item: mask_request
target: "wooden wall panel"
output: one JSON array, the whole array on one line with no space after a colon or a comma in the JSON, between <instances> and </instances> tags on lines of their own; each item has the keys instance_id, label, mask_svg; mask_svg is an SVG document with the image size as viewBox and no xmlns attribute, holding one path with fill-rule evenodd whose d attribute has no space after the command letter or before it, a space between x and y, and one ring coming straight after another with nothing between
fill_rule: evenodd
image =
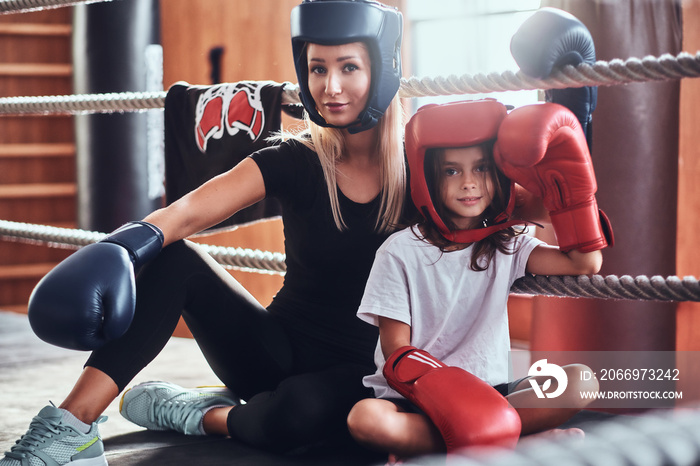
<instances>
[{"instance_id":1,"label":"wooden wall panel","mask_svg":"<svg viewBox=\"0 0 700 466\"><path fill-rule=\"evenodd\" d=\"M0 219L11 221L41 224L66 226L73 225L76 214L74 197L75 193L74 185L60 185L56 191L48 190L42 193L42 186L29 186L30 190L16 189L25 185L0 186Z\"/></svg>"},{"instance_id":2,"label":"wooden wall panel","mask_svg":"<svg viewBox=\"0 0 700 466\"><path fill-rule=\"evenodd\" d=\"M25 25L6 23L0 23L0 63L71 63L71 24L61 25Z\"/></svg>"},{"instance_id":3,"label":"wooden wall panel","mask_svg":"<svg viewBox=\"0 0 700 466\"><path fill-rule=\"evenodd\" d=\"M0 243L0 266L6 265L27 264L52 263L57 263L64 259L74 251L74 249L68 248L47 248L42 245L33 244L29 242L14 241L9 239L3 239Z\"/></svg>"},{"instance_id":4,"label":"wooden wall panel","mask_svg":"<svg viewBox=\"0 0 700 466\"><path fill-rule=\"evenodd\" d=\"M209 51L215 47L223 47L222 81L257 80L296 81L291 55L289 20L291 9L298 4L299 0L202 0L195 2L188 0L161 0L162 40L164 47L164 81L166 88L175 82L182 80L195 84L210 84Z\"/></svg>"},{"instance_id":5,"label":"wooden wall panel","mask_svg":"<svg viewBox=\"0 0 700 466\"><path fill-rule=\"evenodd\" d=\"M72 8L56 8L54 9L46 9L41 11L37 11L18 14L14 14L0 15L0 23L30 23L53 24L70 24L72 20Z\"/></svg>"},{"instance_id":6,"label":"wooden wall panel","mask_svg":"<svg viewBox=\"0 0 700 466\"><path fill-rule=\"evenodd\" d=\"M73 122L72 116L50 115L45 116L4 116L0 117L0 144L46 143L72 143L74 139ZM22 93L18 94L7 94L11 96L18 95L31 95L29 94ZM33 95L46 95L37 93Z\"/></svg>"},{"instance_id":7,"label":"wooden wall panel","mask_svg":"<svg viewBox=\"0 0 700 466\"><path fill-rule=\"evenodd\" d=\"M700 112L697 107L697 103L700 99L700 80L685 78L681 83L678 208L677 275L700 277L700 252L698 236L700 232L700 160L700 138L698 131L700 127ZM685 302L679 304L677 316L677 347L679 351L700 351L700 303ZM683 0L683 50L694 54L700 47L700 0Z\"/></svg>"},{"instance_id":8,"label":"wooden wall panel","mask_svg":"<svg viewBox=\"0 0 700 466\"><path fill-rule=\"evenodd\" d=\"M74 158L70 157L63 158L55 157L51 158L45 157L26 157L18 158L4 157L0 156L0 185L4 184L19 183L75 183L75 167Z\"/></svg>"},{"instance_id":9,"label":"wooden wall panel","mask_svg":"<svg viewBox=\"0 0 700 466\"><path fill-rule=\"evenodd\" d=\"M5 67L0 64L0 87L3 91L3 96L31 96L54 95L68 95L72 94L72 82L70 65L61 65L61 69L56 69L30 66L28 70L22 68L16 69L11 66ZM34 73L46 73L41 76Z\"/></svg>"},{"instance_id":10,"label":"wooden wall panel","mask_svg":"<svg viewBox=\"0 0 700 466\"><path fill-rule=\"evenodd\" d=\"M73 128L73 118L69 116L14 116L0 116L0 218L14 221L75 227L75 202ZM58 8L31 13L0 16L0 96L72 94L71 35L72 8ZM36 283L50 268L69 254L69 250L2 241L0 245L0 307L25 313L29 294Z\"/></svg>"}]
</instances>

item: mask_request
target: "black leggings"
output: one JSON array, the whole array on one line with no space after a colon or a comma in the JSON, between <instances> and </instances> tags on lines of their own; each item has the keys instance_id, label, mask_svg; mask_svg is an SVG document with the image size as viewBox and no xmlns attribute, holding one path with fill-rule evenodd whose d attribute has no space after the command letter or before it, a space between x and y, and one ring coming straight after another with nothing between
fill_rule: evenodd
<instances>
[{"instance_id":1,"label":"black leggings","mask_svg":"<svg viewBox=\"0 0 700 466\"><path fill-rule=\"evenodd\" d=\"M308 350L300 355L298 348L308 348L308 344L288 329L261 305L222 267L193 243L181 241L166 247L158 257L140 271L137 278L137 306L133 322L125 335L94 352L86 364L108 374L122 391L136 374L155 358L168 341L182 315L211 368L224 384L248 403L231 409L227 422L230 435L234 438L268 450L281 452L309 445L346 431L346 415L355 402L370 395L360 381L375 368L350 362L328 363L328 355ZM308 361L316 355L318 362Z\"/></svg>"}]
</instances>

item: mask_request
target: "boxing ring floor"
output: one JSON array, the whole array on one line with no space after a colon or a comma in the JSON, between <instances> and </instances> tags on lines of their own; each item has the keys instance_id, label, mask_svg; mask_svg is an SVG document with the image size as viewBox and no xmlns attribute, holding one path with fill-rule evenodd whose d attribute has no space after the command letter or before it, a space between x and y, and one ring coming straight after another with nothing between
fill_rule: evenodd
<instances>
[{"instance_id":1,"label":"boxing ring floor","mask_svg":"<svg viewBox=\"0 0 700 466\"><path fill-rule=\"evenodd\" d=\"M351 466L383 464L385 457L351 445L333 445L294 455L282 456L266 453L225 438L184 436L176 433L149 432L125 420L118 412L118 400L114 400L105 413L110 418L100 428L110 466L143 465L214 465L227 464L265 466L315 466ZM51 400L58 405L67 394L81 371L88 354L55 347L41 341L31 331L26 316L0 310L0 451L7 450L26 430L32 417ZM162 353L136 377L133 384L149 380L166 380L188 387L218 383L193 339L172 338ZM586 411L576 416L566 425L580 427L585 431L599 422L610 418L608 414Z\"/></svg>"}]
</instances>

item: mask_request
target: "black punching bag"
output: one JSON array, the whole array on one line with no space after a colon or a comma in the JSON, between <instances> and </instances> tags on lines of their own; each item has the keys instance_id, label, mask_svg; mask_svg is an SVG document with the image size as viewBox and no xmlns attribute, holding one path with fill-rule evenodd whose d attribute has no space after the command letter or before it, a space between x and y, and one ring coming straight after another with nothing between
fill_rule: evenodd
<instances>
[{"instance_id":1,"label":"black punching bag","mask_svg":"<svg viewBox=\"0 0 700 466\"><path fill-rule=\"evenodd\" d=\"M610 217L616 237L615 247L604 250L603 275L674 275L676 270L676 225L678 178L679 80L598 87L598 104L593 116L593 162L598 183L597 203ZM674 351L676 341L675 303L537 297L534 306L532 348L536 350L582 351ZM679 3L636 0L621 2L601 2L593 0L547 0L547 5L564 9L578 17L592 33L599 61L668 53L676 55L680 52L682 24Z\"/></svg>"},{"instance_id":2,"label":"black punching bag","mask_svg":"<svg viewBox=\"0 0 700 466\"><path fill-rule=\"evenodd\" d=\"M128 221L140 219L160 206L163 192L162 183L162 109L143 112L78 115L75 119L78 195L78 226L84 229L108 232ZM153 91L162 90L162 49L160 45L159 14L158 0L123 0L75 6L73 16L74 94L94 94Z\"/></svg>"}]
</instances>

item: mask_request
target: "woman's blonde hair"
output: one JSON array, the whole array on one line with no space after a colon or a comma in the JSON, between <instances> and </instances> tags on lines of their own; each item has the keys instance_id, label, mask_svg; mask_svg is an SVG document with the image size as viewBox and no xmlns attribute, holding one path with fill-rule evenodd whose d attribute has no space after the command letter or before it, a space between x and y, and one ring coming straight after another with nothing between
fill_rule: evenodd
<instances>
[{"instance_id":1,"label":"woman's blonde hair","mask_svg":"<svg viewBox=\"0 0 700 466\"><path fill-rule=\"evenodd\" d=\"M400 98L396 95L378 124L377 151L381 156L380 174L382 183L381 200L374 230L383 233L392 232L399 224L405 198L406 182L406 170L403 146L403 113ZM328 191L333 217L337 228L342 231L347 228L341 213L337 189L337 163L342 160L346 149L344 133L342 129L322 127L305 118L306 128L299 132L294 133L284 132L281 137L295 139L317 153L322 167Z\"/></svg>"}]
</instances>

